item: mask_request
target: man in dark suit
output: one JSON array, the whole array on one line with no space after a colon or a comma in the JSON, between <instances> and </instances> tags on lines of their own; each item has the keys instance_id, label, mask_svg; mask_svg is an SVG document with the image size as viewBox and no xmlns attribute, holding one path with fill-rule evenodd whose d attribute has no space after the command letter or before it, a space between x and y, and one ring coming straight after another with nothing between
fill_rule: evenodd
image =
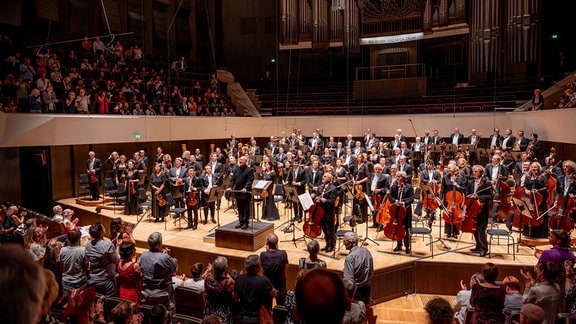
<instances>
[{"instance_id":1,"label":"man in dark suit","mask_svg":"<svg viewBox=\"0 0 576 324\"><path fill-rule=\"evenodd\" d=\"M361 154L365 153L366 152L364 148L362 147L362 143L359 141L357 141L355 146L352 151L353 156L356 157Z\"/></svg>"},{"instance_id":2,"label":"man in dark suit","mask_svg":"<svg viewBox=\"0 0 576 324\"><path fill-rule=\"evenodd\" d=\"M233 191L236 199L239 218L239 223L234 227L238 228L245 229L249 228L250 212L250 205L252 185L254 178L254 170L246 165L248 159L245 155L239 158L239 164L232 176L229 187L226 191Z\"/></svg>"},{"instance_id":3,"label":"man in dark suit","mask_svg":"<svg viewBox=\"0 0 576 324\"><path fill-rule=\"evenodd\" d=\"M480 140L480 136L477 133L477 131L474 127L471 131L471 135L467 137L467 143L472 145L476 145L478 144Z\"/></svg>"},{"instance_id":4,"label":"man in dark suit","mask_svg":"<svg viewBox=\"0 0 576 324\"><path fill-rule=\"evenodd\" d=\"M434 130L433 133L432 140L432 144L437 145L438 145L442 144L443 140L439 135L439 134L438 130Z\"/></svg>"},{"instance_id":5,"label":"man in dark suit","mask_svg":"<svg viewBox=\"0 0 576 324\"><path fill-rule=\"evenodd\" d=\"M407 181L406 173L403 171L398 171L396 174L396 182L391 186L388 198L392 204L395 204L397 208L405 208L406 213L400 226L404 226L405 234L403 240L397 240L397 245L394 249L394 251L402 251L402 243L404 243L406 255L411 253L411 239L410 232L412 221L412 210L411 206L414 200L414 191L412 186Z\"/></svg>"},{"instance_id":6,"label":"man in dark suit","mask_svg":"<svg viewBox=\"0 0 576 324\"><path fill-rule=\"evenodd\" d=\"M488 148L493 149L499 148L501 146L502 136L498 133L500 132L499 128L494 128L493 133L494 134L490 135L488 144Z\"/></svg>"},{"instance_id":7,"label":"man in dark suit","mask_svg":"<svg viewBox=\"0 0 576 324\"><path fill-rule=\"evenodd\" d=\"M524 136L525 134L523 130L519 130L517 133L516 143L513 150L516 151L525 152L530 142L530 140L526 137Z\"/></svg>"},{"instance_id":8,"label":"man in dark suit","mask_svg":"<svg viewBox=\"0 0 576 324\"><path fill-rule=\"evenodd\" d=\"M223 172L223 167L222 163L218 162L218 157L216 153L212 153L210 157L210 161L206 165L210 165L215 178L219 179Z\"/></svg>"},{"instance_id":9,"label":"man in dark suit","mask_svg":"<svg viewBox=\"0 0 576 324\"><path fill-rule=\"evenodd\" d=\"M323 145L323 141L322 140L316 132L314 132L313 131L312 136L309 140L308 138L308 146L311 150L317 144L320 149L322 149Z\"/></svg>"},{"instance_id":10,"label":"man in dark suit","mask_svg":"<svg viewBox=\"0 0 576 324\"><path fill-rule=\"evenodd\" d=\"M323 171L320 169L318 160L315 160L310 168L307 169L306 179L308 186L309 192L312 193L316 192L319 188L319 187L322 183L322 179Z\"/></svg>"},{"instance_id":11,"label":"man in dark suit","mask_svg":"<svg viewBox=\"0 0 576 324\"><path fill-rule=\"evenodd\" d=\"M346 151L343 147L343 146L342 142L338 142L336 148L335 147L334 154L335 158L340 158L344 156L346 152Z\"/></svg>"},{"instance_id":12,"label":"man in dark suit","mask_svg":"<svg viewBox=\"0 0 576 324\"><path fill-rule=\"evenodd\" d=\"M429 130L425 130L424 135L421 139L422 141L425 145L432 144L432 136L430 136L430 132Z\"/></svg>"},{"instance_id":13,"label":"man in dark suit","mask_svg":"<svg viewBox=\"0 0 576 324\"><path fill-rule=\"evenodd\" d=\"M380 201L380 207L381 209L385 201L382 201L389 188L388 185L388 175L383 173L383 166L377 162L373 167L374 171L370 175L370 177L367 188L368 190L368 194L371 198L374 204L375 204L377 200ZM374 210L373 217L373 223L372 227L377 228L380 232L384 224L379 224L376 219L376 215L378 214L379 210Z\"/></svg>"},{"instance_id":14,"label":"man in dark suit","mask_svg":"<svg viewBox=\"0 0 576 324\"><path fill-rule=\"evenodd\" d=\"M351 134L349 134L348 133L347 138L344 143L344 148L348 148L353 149L355 147L356 143L356 142Z\"/></svg>"},{"instance_id":15,"label":"man in dark suit","mask_svg":"<svg viewBox=\"0 0 576 324\"><path fill-rule=\"evenodd\" d=\"M397 128L396 133L394 136L398 135L398 138L400 142L406 141L406 137L403 135L402 130L403 129L398 129Z\"/></svg>"},{"instance_id":16,"label":"man in dark suit","mask_svg":"<svg viewBox=\"0 0 576 324\"><path fill-rule=\"evenodd\" d=\"M405 177L407 182L411 183L411 181L413 173L413 167L411 164L407 163L407 159L405 156L401 155L399 159L398 167L398 171L402 171L406 173Z\"/></svg>"},{"instance_id":17,"label":"man in dark suit","mask_svg":"<svg viewBox=\"0 0 576 324\"><path fill-rule=\"evenodd\" d=\"M300 165L301 161L297 159L295 159L292 166L292 170L290 170L290 174L288 176L288 184L296 189L298 195L305 193L306 185L306 174L304 170ZM303 216L303 211L302 206L299 201L298 203L293 204L294 212L294 219L299 222L302 222Z\"/></svg>"},{"instance_id":18,"label":"man in dark suit","mask_svg":"<svg viewBox=\"0 0 576 324\"><path fill-rule=\"evenodd\" d=\"M457 146L463 144L464 140L464 135L460 133L460 131L458 127L455 127L454 130L454 134L453 132L450 136L450 144L453 144Z\"/></svg>"},{"instance_id":19,"label":"man in dark suit","mask_svg":"<svg viewBox=\"0 0 576 324\"><path fill-rule=\"evenodd\" d=\"M400 136L397 133L396 135L395 133L394 138L390 143L390 149L399 148L401 144Z\"/></svg>"},{"instance_id":20,"label":"man in dark suit","mask_svg":"<svg viewBox=\"0 0 576 324\"><path fill-rule=\"evenodd\" d=\"M482 209L476 218L477 226L474 236L476 243L475 248L471 249L471 252L480 252L480 257L486 256L488 249L488 244L486 235L486 231L488 223L488 219L489 203L493 197L492 185L489 181L483 180L484 174L484 168L479 165L474 165L472 168L473 180L468 182L466 193L470 198L479 200L483 205Z\"/></svg>"},{"instance_id":21,"label":"man in dark suit","mask_svg":"<svg viewBox=\"0 0 576 324\"><path fill-rule=\"evenodd\" d=\"M100 182L100 178L102 167L101 160L95 157L95 152L91 151L88 153L89 157L86 164L86 168L89 178L89 183L90 191L92 198L92 200L96 201L100 199L99 192Z\"/></svg>"},{"instance_id":22,"label":"man in dark suit","mask_svg":"<svg viewBox=\"0 0 576 324\"><path fill-rule=\"evenodd\" d=\"M504 151L511 151L515 145L516 139L512 134L512 130L510 129L506 129L504 133L504 137L502 138L501 145L501 149Z\"/></svg>"}]
</instances>

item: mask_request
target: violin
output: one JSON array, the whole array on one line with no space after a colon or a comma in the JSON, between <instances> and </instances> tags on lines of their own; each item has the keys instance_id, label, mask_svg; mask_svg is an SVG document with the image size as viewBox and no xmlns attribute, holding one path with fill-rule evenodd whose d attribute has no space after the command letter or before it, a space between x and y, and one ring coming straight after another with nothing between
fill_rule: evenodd
<instances>
[{"instance_id":1,"label":"violin","mask_svg":"<svg viewBox=\"0 0 576 324\"><path fill-rule=\"evenodd\" d=\"M361 200L365 199L365 195L363 191L363 186L361 184L357 184L354 186L355 190L355 197L356 199Z\"/></svg>"},{"instance_id":2,"label":"violin","mask_svg":"<svg viewBox=\"0 0 576 324\"><path fill-rule=\"evenodd\" d=\"M156 196L156 200L159 207L164 207L167 203L165 199L163 198L161 193L159 193L154 196Z\"/></svg>"},{"instance_id":3,"label":"violin","mask_svg":"<svg viewBox=\"0 0 576 324\"><path fill-rule=\"evenodd\" d=\"M130 193L131 195L135 195L136 194L135 183L131 181L130 182Z\"/></svg>"},{"instance_id":4,"label":"violin","mask_svg":"<svg viewBox=\"0 0 576 324\"><path fill-rule=\"evenodd\" d=\"M193 207L197 205L198 203L197 194L195 191L191 190L188 194L187 203L189 206Z\"/></svg>"},{"instance_id":5,"label":"violin","mask_svg":"<svg viewBox=\"0 0 576 324\"><path fill-rule=\"evenodd\" d=\"M91 170L88 172L89 178L90 183L97 183L98 181L98 179L97 178L94 170Z\"/></svg>"}]
</instances>

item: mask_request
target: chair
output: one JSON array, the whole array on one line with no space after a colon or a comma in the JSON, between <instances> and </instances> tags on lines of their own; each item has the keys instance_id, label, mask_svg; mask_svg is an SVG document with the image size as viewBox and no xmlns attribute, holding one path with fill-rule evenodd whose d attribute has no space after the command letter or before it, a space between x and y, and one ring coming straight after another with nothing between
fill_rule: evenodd
<instances>
[{"instance_id":1,"label":"chair","mask_svg":"<svg viewBox=\"0 0 576 324\"><path fill-rule=\"evenodd\" d=\"M515 260L515 239L511 234L511 233L506 230L498 229L489 229L488 228L487 233L489 237L489 247L488 252L489 258L491 258L492 242L494 237L498 238L497 239L497 244L500 245L500 238L505 238L507 242L506 244L507 246L507 252L509 255L510 251L510 246L512 246L513 260Z\"/></svg>"},{"instance_id":2,"label":"chair","mask_svg":"<svg viewBox=\"0 0 576 324\"><path fill-rule=\"evenodd\" d=\"M138 210L142 210L142 215L140 219L139 217L140 220L146 217L150 219L152 215L151 214L152 202L148 201L148 197L144 188L139 188L138 191L138 199L139 203L138 206Z\"/></svg>"},{"instance_id":3,"label":"chair","mask_svg":"<svg viewBox=\"0 0 576 324\"><path fill-rule=\"evenodd\" d=\"M357 224L362 222L362 218L360 216L352 215L348 215L350 216L345 216L343 217L343 221L344 223L348 223L349 225L352 229L352 231L356 231L356 226Z\"/></svg>"},{"instance_id":4,"label":"chair","mask_svg":"<svg viewBox=\"0 0 576 324\"><path fill-rule=\"evenodd\" d=\"M192 288L180 286L175 289L174 295L175 301L175 313L201 319L204 317L205 301L205 293Z\"/></svg>"},{"instance_id":5,"label":"chair","mask_svg":"<svg viewBox=\"0 0 576 324\"><path fill-rule=\"evenodd\" d=\"M79 179L79 184L80 188L82 191L80 194L80 198L86 197L86 196L90 195L89 187L90 187L89 179L87 174L83 173L81 173Z\"/></svg>"},{"instance_id":6,"label":"chair","mask_svg":"<svg viewBox=\"0 0 576 324\"><path fill-rule=\"evenodd\" d=\"M272 310L272 314L273 322L276 323L285 323L287 315L288 315L288 311L286 307L281 305L275 305Z\"/></svg>"},{"instance_id":7,"label":"chair","mask_svg":"<svg viewBox=\"0 0 576 324\"><path fill-rule=\"evenodd\" d=\"M337 230L335 234L338 242L338 247L334 252L341 250L342 245L342 241L344 237L344 235L348 232L352 232L355 230L346 230L340 229L342 230ZM346 217L348 217L347 215Z\"/></svg>"},{"instance_id":8,"label":"chair","mask_svg":"<svg viewBox=\"0 0 576 324\"><path fill-rule=\"evenodd\" d=\"M192 317L180 314L177 313L172 316L171 317L171 323L176 324L187 324L202 323L202 319L200 318Z\"/></svg>"},{"instance_id":9,"label":"chair","mask_svg":"<svg viewBox=\"0 0 576 324\"><path fill-rule=\"evenodd\" d=\"M105 178L104 184L105 188L105 192L111 197L115 194L117 190L116 185L112 179L113 178Z\"/></svg>"},{"instance_id":10,"label":"chair","mask_svg":"<svg viewBox=\"0 0 576 324\"><path fill-rule=\"evenodd\" d=\"M168 209L167 214L173 216L174 220L174 226L177 220L178 221L179 229L179 230L183 229L181 227L181 220L184 216L184 214L187 210L187 208L178 207L174 207L176 206L176 202L173 197L172 194L168 193L166 194L166 198ZM165 231L166 229L166 220L165 222ZM184 220L187 222L187 219Z\"/></svg>"},{"instance_id":11,"label":"chair","mask_svg":"<svg viewBox=\"0 0 576 324\"><path fill-rule=\"evenodd\" d=\"M423 241L426 236L428 236L429 240L429 242L430 243L426 244L430 246L431 255L433 259L434 254L433 249L433 236L431 232L431 229L426 227L411 227L410 230L411 235L422 235L423 239ZM410 249L410 254L412 257L412 253L413 249Z\"/></svg>"}]
</instances>

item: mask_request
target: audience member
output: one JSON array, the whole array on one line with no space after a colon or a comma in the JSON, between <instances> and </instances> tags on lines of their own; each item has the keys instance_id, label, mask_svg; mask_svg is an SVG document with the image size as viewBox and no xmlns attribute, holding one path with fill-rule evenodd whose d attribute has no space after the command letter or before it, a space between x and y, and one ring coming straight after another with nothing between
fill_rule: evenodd
<instances>
[{"instance_id":1,"label":"audience member","mask_svg":"<svg viewBox=\"0 0 576 324\"><path fill-rule=\"evenodd\" d=\"M320 268L309 270L296 284L295 290L296 302L296 312L303 323L341 323L347 308L348 302L346 296L345 288L341 278L335 272Z\"/></svg>"},{"instance_id":2,"label":"audience member","mask_svg":"<svg viewBox=\"0 0 576 324\"><path fill-rule=\"evenodd\" d=\"M326 268L326 262L318 258L318 254L320 250L320 246L317 240L312 239L308 242L307 246L307 250L309 254L308 257L303 257L299 259L299 269L303 269Z\"/></svg>"},{"instance_id":3,"label":"audience member","mask_svg":"<svg viewBox=\"0 0 576 324\"><path fill-rule=\"evenodd\" d=\"M150 324L167 324L169 321L169 313L165 307L164 305L159 304L152 306L152 307L148 315L149 323Z\"/></svg>"},{"instance_id":4,"label":"audience member","mask_svg":"<svg viewBox=\"0 0 576 324\"><path fill-rule=\"evenodd\" d=\"M170 249L163 247L161 233L157 232L152 232L147 239L149 250L141 254L139 264L142 272L143 278L142 296L146 303L152 305L160 303L165 305L169 309L174 309L174 291L172 283L172 276L175 272L177 267L177 260L169 255Z\"/></svg>"},{"instance_id":5,"label":"audience member","mask_svg":"<svg viewBox=\"0 0 576 324\"><path fill-rule=\"evenodd\" d=\"M46 277L38 274L42 271L40 266L33 260L29 253L27 253L19 246L12 244L4 244L0 246L0 292L0 314L2 314L2 322L9 324L36 323L41 316L42 312L42 307L46 292Z\"/></svg>"},{"instance_id":6,"label":"audience member","mask_svg":"<svg viewBox=\"0 0 576 324\"><path fill-rule=\"evenodd\" d=\"M134 243L125 242L122 243L119 251L120 257L117 268L118 275L117 279L118 287L118 295L123 299L131 301L138 307L140 304L140 299L142 288L142 272L138 263L133 261L136 249Z\"/></svg>"},{"instance_id":7,"label":"audience member","mask_svg":"<svg viewBox=\"0 0 576 324\"><path fill-rule=\"evenodd\" d=\"M543 309L535 304L527 303L522 306L520 313L520 324L541 324L545 323L545 313Z\"/></svg>"},{"instance_id":8,"label":"audience member","mask_svg":"<svg viewBox=\"0 0 576 324\"><path fill-rule=\"evenodd\" d=\"M523 297L520 293L520 287L519 282L517 278L513 276L508 276L504 278L503 283L506 293L503 311L505 318L506 323L510 323L511 312L513 311L520 310L523 304Z\"/></svg>"},{"instance_id":9,"label":"audience member","mask_svg":"<svg viewBox=\"0 0 576 324\"><path fill-rule=\"evenodd\" d=\"M278 236L273 233L267 235L266 240L266 250L260 254L260 258L264 276L268 278L276 290L276 305L285 305L286 287L286 268L288 264L288 259L286 251L282 250L278 250Z\"/></svg>"},{"instance_id":10,"label":"audience member","mask_svg":"<svg viewBox=\"0 0 576 324\"><path fill-rule=\"evenodd\" d=\"M489 262L484 264L481 271L484 278L484 282L474 284L471 288L470 304L474 309L474 313L473 322L483 323L492 321L495 322L504 322L504 317L503 312L505 297L505 288L495 283L495 282L499 274L498 266Z\"/></svg>"},{"instance_id":11,"label":"audience member","mask_svg":"<svg viewBox=\"0 0 576 324\"><path fill-rule=\"evenodd\" d=\"M43 264L43 262L46 250L46 236L44 232L41 228L37 227L30 227L27 231L24 240L24 247L26 251L28 251L33 258L35 262L38 262L39 264Z\"/></svg>"},{"instance_id":12,"label":"audience member","mask_svg":"<svg viewBox=\"0 0 576 324\"><path fill-rule=\"evenodd\" d=\"M75 289L85 286L87 281L86 271L89 265L86 256L84 247L80 247L80 241L81 235L80 231L74 229L67 233L67 237L69 244L61 249L59 258L62 271L62 285L63 287Z\"/></svg>"},{"instance_id":13,"label":"audience member","mask_svg":"<svg viewBox=\"0 0 576 324\"><path fill-rule=\"evenodd\" d=\"M101 223L96 223L90 226L89 232L92 240L86 244L85 249L86 258L89 263L90 275L87 284L94 287L98 293L107 296L113 296L116 292L116 265L119 260L118 251L111 242L104 240L105 230Z\"/></svg>"},{"instance_id":14,"label":"audience member","mask_svg":"<svg viewBox=\"0 0 576 324\"><path fill-rule=\"evenodd\" d=\"M466 315L467 309L473 307L470 305L471 287L484 281L483 277L481 273L474 273L470 278L469 284L470 290L466 285L462 279L460 282L461 290L457 294L453 306L455 312L454 317L459 323L464 323Z\"/></svg>"},{"instance_id":15,"label":"audience member","mask_svg":"<svg viewBox=\"0 0 576 324\"><path fill-rule=\"evenodd\" d=\"M530 272L525 273L521 272L526 279L523 297L523 303L531 303L541 307L546 313L543 323L551 324L555 323L556 315L561 309L561 299L562 293L560 288L556 281L561 274L560 268L556 263L550 262L538 263L534 267L535 275Z\"/></svg>"},{"instance_id":16,"label":"audience member","mask_svg":"<svg viewBox=\"0 0 576 324\"><path fill-rule=\"evenodd\" d=\"M203 272L203 265L201 262L197 262L192 266L191 271L192 277L184 281L183 286L194 289L199 292L205 292L205 278L212 270L212 265L208 264L205 272Z\"/></svg>"},{"instance_id":17,"label":"audience member","mask_svg":"<svg viewBox=\"0 0 576 324\"><path fill-rule=\"evenodd\" d=\"M552 262L560 266L563 266L566 260L570 261L574 264L575 260L574 254L570 250L570 234L560 228L555 230L551 230L548 238L552 248L548 250L543 251L538 260L538 262L542 263L547 262Z\"/></svg>"},{"instance_id":18,"label":"audience member","mask_svg":"<svg viewBox=\"0 0 576 324\"><path fill-rule=\"evenodd\" d=\"M207 306L207 314L217 316L221 319L223 323L230 324L234 323L234 315L233 311L234 307L234 299L233 294L235 282L231 275L232 271L228 272L228 262L226 258L222 256L218 256L213 262L212 265L213 273L208 274L205 279L205 286Z\"/></svg>"},{"instance_id":19,"label":"audience member","mask_svg":"<svg viewBox=\"0 0 576 324\"><path fill-rule=\"evenodd\" d=\"M247 324L258 324L260 320L259 318L261 308L264 306L269 313L272 309L272 300L276 295L276 291L271 282L267 277L258 275L262 267L259 255L249 255L245 260L245 265L246 273L239 275L236 279L234 287L234 291L238 297L239 305L239 312L240 322Z\"/></svg>"},{"instance_id":20,"label":"audience member","mask_svg":"<svg viewBox=\"0 0 576 324\"><path fill-rule=\"evenodd\" d=\"M348 308L347 308L342 321L342 324L361 324L365 323L366 319L366 308L365 304L361 301L357 301L353 298L355 294L356 290L356 285L355 281L351 278L342 278L348 301Z\"/></svg>"},{"instance_id":21,"label":"audience member","mask_svg":"<svg viewBox=\"0 0 576 324\"><path fill-rule=\"evenodd\" d=\"M295 289L291 290L288 290L286 296L285 303L285 307L287 311L287 315L286 317L285 324L300 324L302 323L296 311L297 305L296 306ZM294 286L295 287L298 281L306 274L307 270L301 269L297 274L295 279Z\"/></svg>"},{"instance_id":22,"label":"audience member","mask_svg":"<svg viewBox=\"0 0 576 324\"><path fill-rule=\"evenodd\" d=\"M53 272L47 269L43 269L43 270L39 275L44 277L46 282L45 289L44 299L43 300L41 313L42 317L38 323L45 323L47 324L58 323L58 320L50 313L51 307L56 300L59 294L59 285L58 281Z\"/></svg>"},{"instance_id":23,"label":"audience member","mask_svg":"<svg viewBox=\"0 0 576 324\"><path fill-rule=\"evenodd\" d=\"M428 323L433 324L450 324L454 323L453 318L453 314L451 305L448 301L440 297L436 297L427 302L425 306L426 311L429 319Z\"/></svg>"},{"instance_id":24,"label":"audience member","mask_svg":"<svg viewBox=\"0 0 576 324\"><path fill-rule=\"evenodd\" d=\"M368 306L370 305L370 297L371 289L370 282L372 278L374 270L372 256L369 250L362 246L358 246L358 233L350 231L344 234L343 244L345 245L346 249L350 251L345 260L343 274L344 277L349 277L355 280L357 288L354 299L362 301Z\"/></svg>"}]
</instances>

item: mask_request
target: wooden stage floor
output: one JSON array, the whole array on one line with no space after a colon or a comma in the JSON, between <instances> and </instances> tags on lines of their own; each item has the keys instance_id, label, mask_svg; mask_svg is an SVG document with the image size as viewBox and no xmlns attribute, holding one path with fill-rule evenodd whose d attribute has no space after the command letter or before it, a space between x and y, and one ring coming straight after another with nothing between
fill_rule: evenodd
<instances>
[{"instance_id":1,"label":"wooden stage floor","mask_svg":"<svg viewBox=\"0 0 576 324\"><path fill-rule=\"evenodd\" d=\"M479 271L482 263L491 262L514 270L514 275L519 276L518 268L531 268L536 262L533 248L521 245L514 261L511 249L507 254L506 240L500 239L500 246L494 238L492 246L492 257L479 258L478 253L472 253L468 250L474 246L474 240L471 233L463 233L459 239L446 239L442 233L442 238L451 250L445 250L440 242L433 243L434 253L433 257L427 244L430 240L421 236L412 238L412 256L399 252L392 252L396 244L383 236L383 232L377 233L374 228L368 228L368 239L365 245L371 252L374 262L375 272L385 272L408 267L417 268L416 263L426 268L438 267L456 272L449 279L452 283L446 289L457 292L460 278L467 280L468 276L475 271ZM135 228L134 237L140 250L147 249L146 241L149 234L156 231L162 233L164 245L172 249L180 264L178 272L190 274L191 265L196 262L210 262L218 255L226 256L229 260L229 268L243 270L243 259L250 254L258 254L265 250L263 246L254 252L228 248L216 247L214 240L214 224L209 221L207 225L199 224L197 230L185 229L179 230L178 223L173 224L172 218L167 218L167 223L155 223L150 219L144 218ZM275 232L281 241L278 248L287 251L290 263L288 278L290 283L297 272L299 258L307 256L306 246L301 229L302 223L295 224L298 228L294 233L286 233L282 230L289 221L290 212L279 205L281 219L273 222ZM137 223L137 217L123 215L123 207L118 207L116 211L103 209L97 214L94 206L84 206L76 203L76 198L66 198L56 202L68 208L73 208L80 217L80 223L86 225L99 220L108 225L111 218L119 217L128 222ZM326 261L328 268L338 271L342 271L347 251L343 247L334 254L321 254L320 258ZM237 221L237 217L233 209L228 208L227 201L223 199L219 216L221 225L229 224ZM401 291L408 289L399 287L394 293L382 292L387 297L378 301L388 300L399 295ZM366 224L357 225L357 231L363 239L366 232ZM435 240L441 232L437 219L432 231ZM416 274L407 285L414 288L414 281L418 280L420 275ZM350 229L349 224L343 224L339 229ZM424 284L434 290L433 283L427 282ZM325 245L321 236L318 240L321 246ZM462 267L468 267L462 274ZM437 290L432 293L443 293ZM427 277L427 281L434 280Z\"/></svg>"}]
</instances>

